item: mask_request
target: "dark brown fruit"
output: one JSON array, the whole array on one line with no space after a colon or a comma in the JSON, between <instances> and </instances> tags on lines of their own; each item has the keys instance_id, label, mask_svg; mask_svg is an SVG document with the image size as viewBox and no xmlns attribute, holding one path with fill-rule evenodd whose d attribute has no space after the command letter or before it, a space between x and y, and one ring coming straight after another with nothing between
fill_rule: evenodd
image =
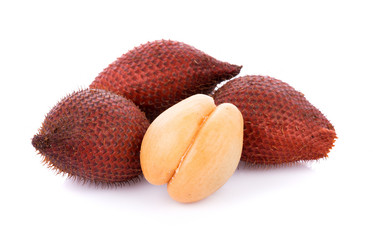
<instances>
[{"instance_id":1,"label":"dark brown fruit","mask_svg":"<svg viewBox=\"0 0 373 240\"><path fill-rule=\"evenodd\" d=\"M215 92L213 96L217 104L229 102L237 106L242 113L244 120L244 143L243 147L242 160L254 164L259 164L268 165L295 162L301 160L312 160L326 157L332 147L336 137L336 133L333 126L320 111L307 101L304 95L282 81L266 76L244 76L232 80L228 82Z\"/></svg>"},{"instance_id":2,"label":"dark brown fruit","mask_svg":"<svg viewBox=\"0 0 373 240\"><path fill-rule=\"evenodd\" d=\"M150 121L154 120L163 111L180 101L192 95L199 93L209 94L217 84L224 80L232 78L240 72L241 66L232 65L228 63L219 61L197 49L181 42L162 40L149 42L134 49L123 55L101 72L89 87L93 89L104 89L126 97L131 100L143 110Z\"/></svg>"},{"instance_id":3,"label":"dark brown fruit","mask_svg":"<svg viewBox=\"0 0 373 240\"><path fill-rule=\"evenodd\" d=\"M38 133L32 138L32 144L44 158L45 163L59 172L67 173L71 177L88 182L100 184L120 184L137 177L141 172L139 153L142 140L149 123L145 116L134 103L122 97L103 90L94 90L88 89L75 92L61 100L47 115Z\"/></svg>"}]
</instances>

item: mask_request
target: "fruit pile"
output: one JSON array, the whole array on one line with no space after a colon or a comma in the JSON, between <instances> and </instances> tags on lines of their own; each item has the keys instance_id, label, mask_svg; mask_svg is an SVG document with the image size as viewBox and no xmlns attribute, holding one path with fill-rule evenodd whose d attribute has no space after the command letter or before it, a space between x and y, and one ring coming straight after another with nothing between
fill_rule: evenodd
<instances>
[{"instance_id":1,"label":"fruit pile","mask_svg":"<svg viewBox=\"0 0 373 240\"><path fill-rule=\"evenodd\" d=\"M223 185L234 172L240 160L255 165L274 165L325 158L332 147L336 138L335 129L322 113L305 99L304 95L282 81L266 76L246 76L230 79L239 74L241 67L220 61L187 44L168 40L162 40L146 43L124 54L100 73L87 89L75 92L65 97L50 110L37 134L32 138L32 144L43 157L43 161L51 168L82 181L103 185L120 185L129 181L138 179L142 174L151 183L159 185L167 183L170 196L179 202L192 202L200 200L210 195ZM216 86L224 80L231 80L215 91Z\"/></svg>"}]
</instances>

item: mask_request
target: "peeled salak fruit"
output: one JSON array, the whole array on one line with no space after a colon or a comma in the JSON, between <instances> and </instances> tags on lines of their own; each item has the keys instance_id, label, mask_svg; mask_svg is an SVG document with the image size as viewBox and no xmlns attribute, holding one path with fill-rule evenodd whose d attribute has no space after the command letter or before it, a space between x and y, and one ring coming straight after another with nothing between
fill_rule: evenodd
<instances>
[{"instance_id":1,"label":"peeled salak fruit","mask_svg":"<svg viewBox=\"0 0 373 240\"><path fill-rule=\"evenodd\" d=\"M167 191L172 198L180 202L193 202L201 200L212 194L225 184L233 174L240 160L243 141L243 119L241 113L234 105L227 103L216 106L213 99L206 95L196 94L176 104L157 117L149 127L144 137L141 148L140 161L144 176L148 182L157 185L167 184Z\"/></svg>"},{"instance_id":2,"label":"peeled salak fruit","mask_svg":"<svg viewBox=\"0 0 373 240\"><path fill-rule=\"evenodd\" d=\"M144 113L133 103L125 98L103 90L86 89L75 92L65 97L47 114L42 126L32 140L32 144L44 158L44 162L50 167L58 172L67 173L69 177L88 182L99 184L121 184L134 179L141 174L139 154L142 139L149 125Z\"/></svg>"},{"instance_id":3,"label":"peeled salak fruit","mask_svg":"<svg viewBox=\"0 0 373 240\"><path fill-rule=\"evenodd\" d=\"M143 110L150 121L154 120L160 113L182 100L197 93L203 93L208 94L222 81L232 78L240 72L241 67L224 62L219 61L197 49L181 42L166 40L159 40L144 44L124 54L100 73L91 84L89 88L96 89L104 89L126 97L131 100Z\"/></svg>"},{"instance_id":4,"label":"peeled salak fruit","mask_svg":"<svg viewBox=\"0 0 373 240\"><path fill-rule=\"evenodd\" d=\"M336 138L336 133L333 126L324 115L305 98L303 94L297 91L292 87L282 81L266 76L245 76L231 80L224 85L213 94L216 104L227 102L231 103L238 107L242 114L244 119L244 140L242 156L241 160L245 161L252 164L265 165L271 165L296 162L302 160L315 160L321 158L325 158L332 147Z\"/></svg>"}]
</instances>

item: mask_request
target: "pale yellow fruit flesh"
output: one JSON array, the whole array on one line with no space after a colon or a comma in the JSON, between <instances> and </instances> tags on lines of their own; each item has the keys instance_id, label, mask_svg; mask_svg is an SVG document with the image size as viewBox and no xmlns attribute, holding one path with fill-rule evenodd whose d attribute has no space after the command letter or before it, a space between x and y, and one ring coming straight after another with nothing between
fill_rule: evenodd
<instances>
[{"instance_id":1,"label":"pale yellow fruit flesh","mask_svg":"<svg viewBox=\"0 0 373 240\"><path fill-rule=\"evenodd\" d=\"M170 196L174 199L180 202L194 202L202 199L212 194L218 189L231 177L238 165L241 156L243 141L243 119L239 110L233 104L225 103L218 106L211 114L202 126L189 149L169 183L167 188Z\"/></svg>"},{"instance_id":2,"label":"pale yellow fruit flesh","mask_svg":"<svg viewBox=\"0 0 373 240\"><path fill-rule=\"evenodd\" d=\"M206 95L197 94L182 101L165 111L149 126L142 143L140 155L141 166L144 176L148 182L157 185L168 184L168 193L174 199L180 202L194 202L205 198L213 193L223 185L235 171L241 156L243 141L243 119L241 113L234 105L227 103L222 104L216 107L212 98Z\"/></svg>"},{"instance_id":3,"label":"pale yellow fruit flesh","mask_svg":"<svg viewBox=\"0 0 373 240\"><path fill-rule=\"evenodd\" d=\"M204 120L216 107L212 98L206 95L201 94L197 94L182 101L168 109L152 122L147 131L143 139L140 153L141 167L145 178L149 182L155 185L161 185L169 182L175 171L179 165L180 161L190 145Z\"/></svg>"}]
</instances>

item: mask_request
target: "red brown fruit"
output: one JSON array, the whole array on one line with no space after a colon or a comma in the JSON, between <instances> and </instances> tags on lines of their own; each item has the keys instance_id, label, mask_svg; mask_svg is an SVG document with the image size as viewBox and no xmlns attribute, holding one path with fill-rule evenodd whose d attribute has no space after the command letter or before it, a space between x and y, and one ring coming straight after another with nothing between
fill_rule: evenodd
<instances>
[{"instance_id":1,"label":"red brown fruit","mask_svg":"<svg viewBox=\"0 0 373 240\"><path fill-rule=\"evenodd\" d=\"M101 72L95 79L89 87L93 89L104 89L126 97L131 100L143 110L150 121L154 120L163 111L180 101L188 97L198 93L208 94L214 89L217 84L224 80L232 78L240 72L241 67L217 60L197 49L184 43L168 40L159 40L144 44L130 51L123 55Z\"/></svg>"},{"instance_id":2,"label":"red brown fruit","mask_svg":"<svg viewBox=\"0 0 373 240\"><path fill-rule=\"evenodd\" d=\"M322 113L305 99L304 95L282 81L266 76L244 76L232 80L228 82L215 92L213 96L217 104L229 102L237 106L242 113L244 120L244 138L243 151L241 160L245 161L252 164L267 165L289 163L304 160L313 160L326 157L332 147L336 137L336 133L334 127Z\"/></svg>"},{"instance_id":3,"label":"red brown fruit","mask_svg":"<svg viewBox=\"0 0 373 240\"><path fill-rule=\"evenodd\" d=\"M141 172L139 153L142 140L149 123L145 116L134 103L122 97L103 90L94 90L88 89L75 92L61 100L47 115L39 131L32 139L32 144L44 158L44 162L50 167L60 172L66 173L71 177L87 182L92 182L98 184L120 184L136 178Z\"/></svg>"}]
</instances>

